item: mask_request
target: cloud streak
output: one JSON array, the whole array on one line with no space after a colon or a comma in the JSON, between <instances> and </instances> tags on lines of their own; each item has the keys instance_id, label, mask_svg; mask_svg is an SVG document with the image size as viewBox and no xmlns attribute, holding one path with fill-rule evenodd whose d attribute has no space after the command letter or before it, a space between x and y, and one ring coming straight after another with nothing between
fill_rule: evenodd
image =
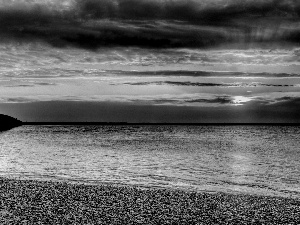
<instances>
[{"instance_id":1,"label":"cloud streak","mask_svg":"<svg viewBox=\"0 0 300 225\"><path fill-rule=\"evenodd\" d=\"M226 106L230 107L235 106L243 106L256 105L256 107L266 107L270 105L274 105L288 103L292 103L299 104L299 100L300 98L299 93L275 93L267 95L247 96L226 95L210 94L190 94L174 95L170 94L160 95L142 95L138 96L130 95L100 96L102 95L84 96L70 96L36 95L31 95L20 97L8 97L2 96L0 99L0 103L29 103L34 102L57 101L82 102L102 102L118 104L128 104L141 105L156 106L157 105L195 107L221 107Z\"/></svg>"},{"instance_id":2,"label":"cloud streak","mask_svg":"<svg viewBox=\"0 0 300 225\"><path fill-rule=\"evenodd\" d=\"M134 46L148 48L205 48L217 46L224 44L275 43L286 43L297 46L299 45L300 32L299 25L300 5L298 0L274 0L260 1L256 0L242 1L204 1L166 0L162 1L156 0L71 0L57 6L58 1L51 1L52 4L24 1L18 4L13 1L0 8L0 23L1 40L6 42L12 40L23 42L42 41L57 47L72 46L94 50L101 47L116 46Z\"/></svg>"},{"instance_id":3,"label":"cloud streak","mask_svg":"<svg viewBox=\"0 0 300 225\"><path fill-rule=\"evenodd\" d=\"M235 104L233 96L222 95L218 96L212 95L207 96L191 95L183 95L175 96L171 95L159 96L109 96L111 97L95 96L84 97L78 96L63 96L59 97L51 96L43 95L45 96L38 96L16 97L2 97L0 100L1 103L25 103L45 101L55 101L90 102L109 102L130 103L140 105L163 105L186 106L210 106L228 105Z\"/></svg>"},{"instance_id":4,"label":"cloud streak","mask_svg":"<svg viewBox=\"0 0 300 225\"><path fill-rule=\"evenodd\" d=\"M58 85L56 83L40 82L35 82L33 83L24 83L9 85L4 85L4 87L29 87L44 86L54 86Z\"/></svg>"},{"instance_id":5,"label":"cloud streak","mask_svg":"<svg viewBox=\"0 0 300 225\"><path fill-rule=\"evenodd\" d=\"M152 82L127 82L122 84L129 85L142 85L140 86L149 85L165 85L178 86L197 87L298 87L297 85L281 84L266 84L258 82L244 83L239 82L231 83L209 83L193 82L185 81L187 82L177 81L156 81Z\"/></svg>"},{"instance_id":6,"label":"cloud streak","mask_svg":"<svg viewBox=\"0 0 300 225\"><path fill-rule=\"evenodd\" d=\"M181 70L177 70L175 71L171 70L149 71L126 71L116 70L107 71L107 72L113 75L142 76L161 76L166 77L170 76L195 77L260 77L264 78L262 77L268 78L266 77L282 78L295 77L299 77L299 74L285 73L270 73L266 72L256 73L239 72L217 71L199 71Z\"/></svg>"}]
</instances>

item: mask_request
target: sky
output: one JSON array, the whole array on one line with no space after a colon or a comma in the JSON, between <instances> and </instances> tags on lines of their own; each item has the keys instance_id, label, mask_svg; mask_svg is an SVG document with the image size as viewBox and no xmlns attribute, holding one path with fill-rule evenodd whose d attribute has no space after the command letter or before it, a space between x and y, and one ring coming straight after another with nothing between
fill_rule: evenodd
<instances>
[{"instance_id":1,"label":"sky","mask_svg":"<svg viewBox=\"0 0 300 225\"><path fill-rule=\"evenodd\" d=\"M50 0L0 0L0 113L9 115L28 122L150 122L183 123L300 123L300 0L294 0Z\"/></svg>"}]
</instances>

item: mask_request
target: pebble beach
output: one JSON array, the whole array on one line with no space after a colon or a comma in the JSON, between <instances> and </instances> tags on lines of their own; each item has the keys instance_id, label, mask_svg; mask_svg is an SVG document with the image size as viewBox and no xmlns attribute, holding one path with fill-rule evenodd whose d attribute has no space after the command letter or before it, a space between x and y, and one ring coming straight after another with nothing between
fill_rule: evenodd
<instances>
[{"instance_id":1,"label":"pebble beach","mask_svg":"<svg viewBox=\"0 0 300 225\"><path fill-rule=\"evenodd\" d=\"M91 185L44 181L24 180L15 180L3 178L0 181L0 224L297 224L300 219L300 199L240 194L190 192L175 190L156 188L147 189L133 186L101 185Z\"/></svg>"}]
</instances>

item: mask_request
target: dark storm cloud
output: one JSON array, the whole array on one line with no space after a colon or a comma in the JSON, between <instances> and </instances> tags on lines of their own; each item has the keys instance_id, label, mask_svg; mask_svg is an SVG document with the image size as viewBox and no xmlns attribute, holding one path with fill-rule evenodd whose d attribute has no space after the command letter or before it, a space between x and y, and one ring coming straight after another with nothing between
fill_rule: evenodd
<instances>
[{"instance_id":1,"label":"dark storm cloud","mask_svg":"<svg viewBox=\"0 0 300 225\"><path fill-rule=\"evenodd\" d=\"M129 85L164 85L179 86L198 87L295 87L294 85L280 84L266 84L258 82L244 83L239 82L233 83L207 83L193 82L185 81L187 82L175 81L157 81L153 82L127 82L122 84Z\"/></svg>"},{"instance_id":2,"label":"dark storm cloud","mask_svg":"<svg viewBox=\"0 0 300 225\"><path fill-rule=\"evenodd\" d=\"M206 1L197 1L193 0L187 1L182 0L176 1L169 0L165 1L159 0L90 0L78 0L77 4L81 17L98 19L101 18L115 18L135 20L158 20L172 20L187 21L196 24L203 24L232 25L230 23L233 19L251 17L255 16L260 17L270 16L291 17L289 16L296 17L300 16L300 3L296 0L276 0L254 1L228 1L225 3L221 1L219 3Z\"/></svg>"},{"instance_id":3,"label":"dark storm cloud","mask_svg":"<svg viewBox=\"0 0 300 225\"><path fill-rule=\"evenodd\" d=\"M170 0L163 1L155 0L76 0L72 6L63 10L41 4L27 4L27 7L22 7L16 3L14 7L1 7L0 12L0 36L2 41L14 40L23 41L31 41L35 40L44 41L54 46L60 47L67 46L73 46L90 49L94 49L104 46L133 46L153 48L198 47L210 47L225 43L256 42L286 42L299 44L300 30L298 26L300 11L300 4L298 0L240 1L228 1L226 5L221 1L218 5L210 2L202 3L198 1Z\"/></svg>"}]
</instances>

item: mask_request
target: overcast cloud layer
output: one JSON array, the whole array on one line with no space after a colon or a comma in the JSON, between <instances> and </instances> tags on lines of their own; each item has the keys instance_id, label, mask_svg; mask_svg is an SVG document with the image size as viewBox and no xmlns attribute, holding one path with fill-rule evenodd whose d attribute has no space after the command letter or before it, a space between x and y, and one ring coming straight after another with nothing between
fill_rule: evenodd
<instances>
[{"instance_id":1,"label":"overcast cloud layer","mask_svg":"<svg viewBox=\"0 0 300 225\"><path fill-rule=\"evenodd\" d=\"M0 10L0 35L1 41L43 41L57 47L72 46L89 49L94 49L104 46L135 46L151 48L177 48L181 47L198 48L214 47L225 44L234 44L245 45L252 44L285 45L299 46L300 32L300 2L296 0L255 0L241 1L233 0L229 1L217 0L212 1L162 0L91 0L39 1L35 0L27 1L2 0Z\"/></svg>"},{"instance_id":2,"label":"overcast cloud layer","mask_svg":"<svg viewBox=\"0 0 300 225\"><path fill-rule=\"evenodd\" d=\"M294 0L52 0L0 0L0 113L8 114L29 121L72 121L191 122L299 122L300 74L300 0Z\"/></svg>"}]
</instances>

